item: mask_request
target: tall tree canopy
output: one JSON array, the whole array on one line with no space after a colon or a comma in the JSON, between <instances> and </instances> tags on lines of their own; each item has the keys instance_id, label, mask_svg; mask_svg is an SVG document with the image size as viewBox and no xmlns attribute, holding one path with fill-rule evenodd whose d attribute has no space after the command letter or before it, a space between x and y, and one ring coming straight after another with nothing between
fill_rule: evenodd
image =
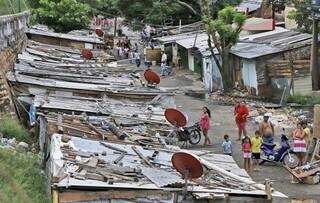
<instances>
[{"instance_id":1,"label":"tall tree canopy","mask_svg":"<svg viewBox=\"0 0 320 203\"><path fill-rule=\"evenodd\" d=\"M203 5L203 12L204 14L203 21L205 24L205 28L208 35L208 44L210 48L212 54L221 73L224 87L224 90L227 91L233 86L232 81L233 75L233 71L229 63L229 56L231 47L237 42L244 23L246 18L242 13L237 12L234 8L229 6L219 11L215 19L211 17L212 15L208 2L205 0L204 3L208 3ZM221 61L217 58L213 51L214 46L218 51L221 57Z\"/></svg>"},{"instance_id":2,"label":"tall tree canopy","mask_svg":"<svg viewBox=\"0 0 320 203\"><path fill-rule=\"evenodd\" d=\"M75 0L40 0L38 7L34 9L34 16L37 22L47 25L53 29L58 32L67 32L76 29L83 29L88 27L90 20L89 14L91 10L90 9L89 5L79 2Z\"/></svg>"},{"instance_id":3,"label":"tall tree canopy","mask_svg":"<svg viewBox=\"0 0 320 203\"><path fill-rule=\"evenodd\" d=\"M198 0L182 0L184 1L176 0L118 0L117 5L120 11L122 16L126 18L129 21L133 21L144 22L154 24L162 25L169 22L174 24L178 24L180 19L184 23L189 23L201 20L200 9L200 5Z\"/></svg>"}]
</instances>

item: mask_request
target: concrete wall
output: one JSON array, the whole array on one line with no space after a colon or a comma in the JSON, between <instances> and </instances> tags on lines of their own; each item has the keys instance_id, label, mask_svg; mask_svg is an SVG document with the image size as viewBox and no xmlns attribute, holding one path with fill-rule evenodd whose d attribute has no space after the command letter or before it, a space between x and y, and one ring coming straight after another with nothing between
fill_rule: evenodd
<instances>
[{"instance_id":1,"label":"concrete wall","mask_svg":"<svg viewBox=\"0 0 320 203\"><path fill-rule=\"evenodd\" d=\"M8 85L5 76L8 71L13 68L17 56L21 51L25 45L26 39L25 31L27 27L27 23L29 20L30 12L23 12L21 13L12 15L0 16L0 112L7 112L11 110L10 108L11 100Z\"/></svg>"}]
</instances>

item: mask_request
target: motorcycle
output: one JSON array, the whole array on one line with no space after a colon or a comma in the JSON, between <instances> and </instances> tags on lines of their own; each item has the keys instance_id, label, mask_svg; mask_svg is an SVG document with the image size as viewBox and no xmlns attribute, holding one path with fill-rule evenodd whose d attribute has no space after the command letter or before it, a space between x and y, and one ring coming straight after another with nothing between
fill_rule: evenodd
<instances>
[{"instance_id":1,"label":"motorcycle","mask_svg":"<svg viewBox=\"0 0 320 203\"><path fill-rule=\"evenodd\" d=\"M281 137L280 148L276 149L274 149L276 145L267 143L262 143L261 150L261 160L260 165L264 164L266 162L271 162L275 163L279 162L282 163L290 168L296 168L299 164L299 160L297 156L292 150L290 146L289 141L286 135L282 133Z\"/></svg>"},{"instance_id":2,"label":"motorcycle","mask_svg":"<svg viewBox=\"0 0 320 203\"><path fill-rule=\"evenodd\" d=\"M194 145L198 144L201 140L201 129L199 123L195 123L194 125L182 128L175 129L171 131L167 137L166 142L171 145L176 145L180 142L183 142L183 146L185 145L187 148L187 144L188 142L193 145Z\"/></svg>"}]
</instances>

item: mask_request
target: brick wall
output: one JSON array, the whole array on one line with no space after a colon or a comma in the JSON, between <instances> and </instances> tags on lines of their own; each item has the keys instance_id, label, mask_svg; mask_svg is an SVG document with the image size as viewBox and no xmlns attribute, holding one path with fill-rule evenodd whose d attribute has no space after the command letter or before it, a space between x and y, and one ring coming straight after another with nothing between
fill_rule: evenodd
<instances>
[{"instance_id":1,"label":"brick wall","mask_svg":"<svg viewBox=\"0 0 320 203\"><path fill-rule=\"evenodd\" d=\"M11 100L9 88L5 76L8 71L13 68L17 56L21 51L25 45L27 39L25 33L26 28L27 30L27 24L29 20L30 12L24 12L12 15L0 16L0 112L6 112L11 111Z\"/></svg>"}]
</instances>

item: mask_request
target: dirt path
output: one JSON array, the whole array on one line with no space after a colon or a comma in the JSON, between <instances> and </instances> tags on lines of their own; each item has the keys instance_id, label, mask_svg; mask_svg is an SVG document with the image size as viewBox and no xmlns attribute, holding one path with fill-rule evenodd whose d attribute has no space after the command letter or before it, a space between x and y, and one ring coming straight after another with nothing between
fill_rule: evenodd
<instances>
[{"instance_id":1,"label":"dirt path","mask_svg":"<svg viewBox=\"0 0 320 203\"><path fill-rule=\"evenodd\" d=\"M178 94L175 99L177 107L187 113L190 123L198 121L202 107L207 106L212 112L212 118L211 122L212 126L209 134L213 142L213 146L205 148L211 150L217 153L221 153L221 145L223 141L223 135L228 133L231 138L233 145L234 152L233 157L240 166L243 166L242 160L241 145L239 141L236 141L237 137L237 129L234 121L233 112L233 106L226 106L215 104L214 101L207 101L182 94ZM313 185L291 184L289 174L283 167L270 164L266 164L259 169L261 170L250 174L255 181L263 183L266 178L273 180L274 184L274 188L290 197L290 199L312 199L320 202L320 185ZM195 85L191 79L181 76L176 77L168 77L162 79L161 86L166 87L174 87L182 90L188 86ZM255 123L249 123L248 128L250 137L258 127ZM196 148L202 148L203 138L200 145L196 146Z\"/></svg>"}]
</instances>

